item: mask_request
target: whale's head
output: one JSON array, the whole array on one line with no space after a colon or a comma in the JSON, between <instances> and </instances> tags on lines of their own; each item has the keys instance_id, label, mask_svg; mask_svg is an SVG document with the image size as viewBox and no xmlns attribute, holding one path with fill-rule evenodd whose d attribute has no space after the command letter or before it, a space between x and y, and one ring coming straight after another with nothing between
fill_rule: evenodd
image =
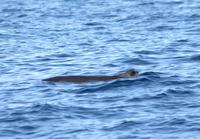
<instances>
[{"instance_id":1,"label":"whale's head","mask_svg":"<svg viewBox=\"0 0 200 139\"><path fill-rule=\"evenodd\" d=\"M120 76L118 77L125 78L135 77L139 75L139 72L134 69L131 69L126 72L118 75Z\"/></svg>"}]
</instances>

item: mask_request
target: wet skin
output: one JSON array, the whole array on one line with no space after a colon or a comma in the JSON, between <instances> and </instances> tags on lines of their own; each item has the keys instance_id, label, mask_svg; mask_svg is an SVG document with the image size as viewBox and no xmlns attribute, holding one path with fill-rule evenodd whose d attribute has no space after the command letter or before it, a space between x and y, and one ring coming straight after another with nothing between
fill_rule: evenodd
<instances>
[{"instance_id":1,"label":"wet skin","mask_svg":"<svg viewBox=\"0 0 200 139\"><path fill-rule=\"evenodd\" d=\"M117 79L122 78L127 78L136 77L138 75L138 71L137 71L133 69L131 69L126 72L121 74L117 74L112 76L58 76L45 79L44 80L44 81L55 82L65 82L80 83L89 82L104 81L108 81Z\"/></svg>"}]
</instances>

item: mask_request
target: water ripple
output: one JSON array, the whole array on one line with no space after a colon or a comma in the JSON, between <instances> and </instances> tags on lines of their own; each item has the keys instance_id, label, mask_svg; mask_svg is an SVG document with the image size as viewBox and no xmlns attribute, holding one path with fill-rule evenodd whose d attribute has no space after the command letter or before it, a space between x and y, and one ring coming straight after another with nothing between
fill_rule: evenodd
<instances>
[{"instance_id":1,"label":"water ripple","mask_svg":"<svg viewBox=\"0 0 200 139\"><path fill-rule=\"evenodd\" d=\"M199 11L200 3L196 1L170 0L143 0L139 1L129 0L114 0L110 1L102 0L90 0L86 1L80 0L46 0L35 1L1 0L0 5L0 70L1 74L0 81L0 135L2 139L18 138L51 139L73 138L78 139L92 138L135 139L190 139L199 138L200 120L199 100L200 74L199 63L200 59L199 50ZM108 82L103 82L83 84L57 83L47 83L40 81L45 78L62 75L112 75L132 68L137 69L141 74L136 78L121 79Z\"/></svg>"}]
</instances>

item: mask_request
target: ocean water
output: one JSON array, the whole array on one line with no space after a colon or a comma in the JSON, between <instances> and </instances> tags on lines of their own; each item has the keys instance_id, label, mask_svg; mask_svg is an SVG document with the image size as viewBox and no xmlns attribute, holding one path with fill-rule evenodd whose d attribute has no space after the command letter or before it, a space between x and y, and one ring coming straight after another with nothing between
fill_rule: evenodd
<instances>
[{"instance_id":1,"label":"ocean water","mask_svg":"<svg viewBox=\"0 0 200 139\"><path fill-rule=\"evenodd\" d=\"M73 0L1 0L0 5L0 121L0 139L200 139L200 134L200 42L200 1L195 0ZM79 84L65 83L49 83L41 80L46 78L61 75L109 75L119 73L135 67L141 74L136 78L94 83Z\"/></svg>"}]
</instances>

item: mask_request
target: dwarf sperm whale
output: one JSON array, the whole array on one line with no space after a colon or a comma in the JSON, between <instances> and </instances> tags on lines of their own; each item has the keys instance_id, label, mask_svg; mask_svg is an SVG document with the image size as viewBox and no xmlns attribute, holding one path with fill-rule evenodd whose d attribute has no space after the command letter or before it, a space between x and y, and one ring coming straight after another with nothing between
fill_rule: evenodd
<instances>
[{"instance_id":1,"label":"dwarf sperm whale","mask_svg":"<svg viewBox=\"0 0 200 139\"><path fill-rule=\"evenodd\" d=\"M119 74L108 76L103 76L99 75L95 76L83 76L79 75L69 76L58 76L45 79L42 81L57 82L65 82L80 83L89 82L104 81L108 81L117 79L122 78L126 78L135 77L140 73L134 69L131 69L127 71L127 72Z\"/></svg>"}]
</instances>

